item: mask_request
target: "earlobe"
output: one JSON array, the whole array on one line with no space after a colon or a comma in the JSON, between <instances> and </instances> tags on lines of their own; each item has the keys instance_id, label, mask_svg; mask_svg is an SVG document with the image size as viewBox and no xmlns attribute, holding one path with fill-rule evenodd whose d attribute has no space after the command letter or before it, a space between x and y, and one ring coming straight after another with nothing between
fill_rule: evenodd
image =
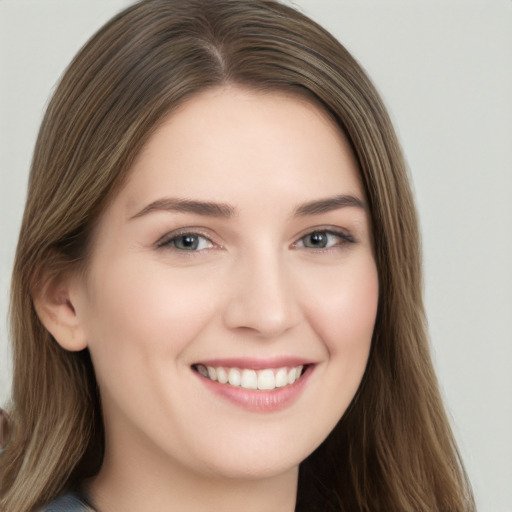
<instances>
[{"instance_id":1,"label":"earlobe","mask_svg":"<svg viewBox=\"0 0 512 512\"><path fill-rule=\"evenodd\" d=\"M81 319L76 307L76 301L73 292L73 278L68 276L66 277L61 276L49 278L45 280L43 285L37 288L33 293L33 300L35 309L39 318L44 326L61 346L65 349L71 351L80 351L87 347L87 341Z\"/></svg>"}]
</instances>

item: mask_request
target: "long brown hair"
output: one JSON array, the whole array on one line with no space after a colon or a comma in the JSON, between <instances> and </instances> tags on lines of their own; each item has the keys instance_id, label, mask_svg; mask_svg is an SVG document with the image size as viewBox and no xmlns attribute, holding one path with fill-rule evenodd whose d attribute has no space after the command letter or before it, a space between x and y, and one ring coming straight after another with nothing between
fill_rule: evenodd
<instances>
[{"instance_id":1,"label":"long brown hair","mask_svg":"<svg viewBox=\"0 0 512 512\"><path fill-rule=\"evenodd\" d=\"M88 42L68 68L49 105L39 133L31 170L27 202L19 240L12 281L11 326L14 360L13 394L9 410L16 423L16 439L1 457L0 505L5 512L26 512L55 498L59 493L100 470L104 438L99 395L88 351L65 352L42 326L31 300L42 275L56 275L79 268L86 262L91 233L106 204L122 184L137 153L161 121L179 105L198 92L227 83L258 90L272 90L299 93L321 104L337 121L356 153L371 212L380 290L379 307L368 367L355 399L328 439L300 465L297 511L473 511L472 494L443 407L431 361L424 317L419 237L416 214L401 149L381 99L363 70L339 42L307 17L277 2L261 0L143 0L117 15Z\"/></svg>"}]
</instances>

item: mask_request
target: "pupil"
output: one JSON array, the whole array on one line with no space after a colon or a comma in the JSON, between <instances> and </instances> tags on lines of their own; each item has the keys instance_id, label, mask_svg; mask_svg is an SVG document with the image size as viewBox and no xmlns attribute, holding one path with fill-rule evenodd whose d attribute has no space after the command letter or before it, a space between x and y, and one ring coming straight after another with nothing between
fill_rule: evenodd
<instances>
[{"instance_id":1,"label":"pupil","mask_svg":"<svg viewBox=\"0 0 512 512\"><path fill-rule=\"evenodd\" d=\"M310 235L310 239L311 245L318 247L319 246L324 247L326 243L327 239L324 233L319 232L315 232Z\"/></svg>"},{"instance_id":2,"label":"pupil","mask_svg":"<svg viewBox=\"0 0 512 512\"><path fill-rule=\"evenodd\" d=\"M185 249L196 249L198 245L198 239L196 236L190 235L185 235L176 240L176 245L178 248Z\"/></svg>"}]
</instances>

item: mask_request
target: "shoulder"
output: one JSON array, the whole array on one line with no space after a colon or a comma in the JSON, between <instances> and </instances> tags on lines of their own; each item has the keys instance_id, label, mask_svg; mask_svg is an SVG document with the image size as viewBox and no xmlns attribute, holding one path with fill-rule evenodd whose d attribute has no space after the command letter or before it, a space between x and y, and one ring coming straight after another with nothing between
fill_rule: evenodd
<instances>
[{"instance_id":1,"label":"shoulder","mask_svg":"<svg viewBox=\"0 0 512 512\"><path fill-rule=\"evenodd\" d=\"M94 510L83 501L82 501L78 495L74 493L69 493L62 496L37 512L90 512Z\"/></svg>"}]
</instances>

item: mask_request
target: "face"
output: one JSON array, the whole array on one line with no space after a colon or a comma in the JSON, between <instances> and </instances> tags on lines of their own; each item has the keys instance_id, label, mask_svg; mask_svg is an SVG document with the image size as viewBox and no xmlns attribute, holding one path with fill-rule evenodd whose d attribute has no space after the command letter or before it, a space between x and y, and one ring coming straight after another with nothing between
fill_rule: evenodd
<instances>
[{"instance_id":1,"label":"face","mask_svg":"<svg viewBox=\"0 0 512 512\"><path fill-rule=\"evenodd\" d=\"M191 99L158 128L136 160L127 183L105 210L94 237L88 272L75 297L75 308L87 339L102 397L107 437L107 454L130 452L126 447L142 447L149 460L158 459L171 467L203 474L240 478L264 477L292 470L324 440L346 410L359 385L367 363L378 302L378 280L372 249L371 226L355 159L345 138L329 117L318 107L297 97L225 88L209 91Z\"/></svg>"}]
</instances>

